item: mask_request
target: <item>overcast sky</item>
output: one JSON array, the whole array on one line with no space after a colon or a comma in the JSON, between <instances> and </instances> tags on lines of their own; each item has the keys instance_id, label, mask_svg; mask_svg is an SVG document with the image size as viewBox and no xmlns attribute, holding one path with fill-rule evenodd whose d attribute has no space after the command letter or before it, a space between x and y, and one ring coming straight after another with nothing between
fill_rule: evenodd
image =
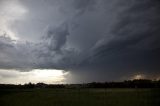
<instances>
[{"instance_id":1,"label":"overcast sky","mask_svg":"<svg viewBox=\"0 0 160 106\"><path fill-rule=\"evenodd\" d=\"M1 83L9 83L11 78L18 80L16 81L20 83L22 79L17 79L22 75L21 73L27 73L35 72L37 69L42 71L47 70L61 70L61 72L65 74L63 81L70 83L98 81L117 81L131 78L135 75L139 75L154 79L160 78L160 0L0 0L0 75ZM22 76L26 76L29 74L24 74ZM64 73L70 73L67 75ZM36 79L34 77L30 79Z\"/></svg>"}]
</instances>

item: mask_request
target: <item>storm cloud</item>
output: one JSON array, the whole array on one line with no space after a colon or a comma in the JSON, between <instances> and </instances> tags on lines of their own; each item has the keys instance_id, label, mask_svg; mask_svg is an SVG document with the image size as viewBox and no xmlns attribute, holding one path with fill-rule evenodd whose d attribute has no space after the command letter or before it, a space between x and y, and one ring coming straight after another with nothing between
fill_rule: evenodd
<instances>
[{"instance_id":1,"label":"storm cloud","mask_svg":"<svg viewBox=\"0 0 160 106\"><path fill-rule=\"evenodd\" d=\"M41 0L37 1L29 0L16 0L12 2L2 0L0 3L4 8L8 5L14 6L23 10L16 13L13 19L5 18L11 16L12 16L9 10L4 14L4 9L0 10L1 17L0 18L0 23L2 23L2 27L0 27L0 69L17 69L20 71L28 71L31 69L60 69L68 71L72 74L72 77L68 77L68 82L81 82L115 80L122 80L133 74L140 73L153 76L159 74L160 66L160 42L159 44L160 36L160 10L160 4L159 0L82 0ZM18 39L14 40L14 34Z\"/></svg>"}]
</instances>

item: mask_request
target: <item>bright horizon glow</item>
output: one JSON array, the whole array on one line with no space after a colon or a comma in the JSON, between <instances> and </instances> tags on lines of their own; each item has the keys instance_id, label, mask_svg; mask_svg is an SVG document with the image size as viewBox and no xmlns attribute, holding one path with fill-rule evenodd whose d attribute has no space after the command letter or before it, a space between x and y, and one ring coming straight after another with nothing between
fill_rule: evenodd
<instances>
[{"instance_id":1,"label":"bright horizon glow","mask_svg":"<svg viewBox=\"0 0 160 106\"><path fill-rule=\"evenodd\" d=\"M144 74L138 74L136 75L135 75L131 78L132 80L137 79L135 80L144 79L146 78Z\"/></svg>"},{"instance_id":2,"label":"bright horizon glow","mask_svg":"<svg viewBox=\"0 0 160 106\"><path fill-rule=\"evenodd\" d=\"M58 84L65 83L66 78L64 77L70 73L68 72L63 71L65 70L48 69L34 69L30 71L26 72L21 72L17 70L13 69L9 70L5 69L0 69L0 83L13 84L23 84L31 82L32 83L37 83L41 82L49 84Z\"/></svg>"}]
</instances>

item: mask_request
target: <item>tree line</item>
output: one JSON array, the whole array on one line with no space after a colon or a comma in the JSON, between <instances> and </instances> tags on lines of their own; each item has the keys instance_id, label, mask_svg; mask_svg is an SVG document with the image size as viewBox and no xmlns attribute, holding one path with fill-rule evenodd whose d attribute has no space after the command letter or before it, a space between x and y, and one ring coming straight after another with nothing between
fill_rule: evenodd
<instances>
[{"instance_id":1,"label":"tree line","mask_svg":"<svg viewBox=\"0 0 160 106\"><path fill-rule=\"evenodd\" d=\"M53 84L37 83L36 84L29 82L31 83L22 84L24 85L18 84L20 85L10 84L0 84L0 89L15 89L20 88L18 89L33 88L160 88L160 80L158 81L154 81L145 79L141 79L139 80L128 80L121 82L94 82L90 83L76 84Z\"/></svg>"}]
</instances>

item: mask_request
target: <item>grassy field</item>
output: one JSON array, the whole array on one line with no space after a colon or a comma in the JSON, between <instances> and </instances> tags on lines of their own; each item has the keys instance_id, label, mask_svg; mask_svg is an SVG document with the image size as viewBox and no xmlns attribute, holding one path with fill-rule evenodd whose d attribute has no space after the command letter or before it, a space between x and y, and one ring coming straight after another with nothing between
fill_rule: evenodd
<instances>
[{"instance_id":1,"label":"grassy field","mask_svg":"<svg viewBox=\"0 0 160 106\"><path fill-rule=\"evenodd\" d=\"M27 89L19 90L13 89L11 90L0 90L0 106L160 106L160 89Z\"/></svg>"}]
</instances>

